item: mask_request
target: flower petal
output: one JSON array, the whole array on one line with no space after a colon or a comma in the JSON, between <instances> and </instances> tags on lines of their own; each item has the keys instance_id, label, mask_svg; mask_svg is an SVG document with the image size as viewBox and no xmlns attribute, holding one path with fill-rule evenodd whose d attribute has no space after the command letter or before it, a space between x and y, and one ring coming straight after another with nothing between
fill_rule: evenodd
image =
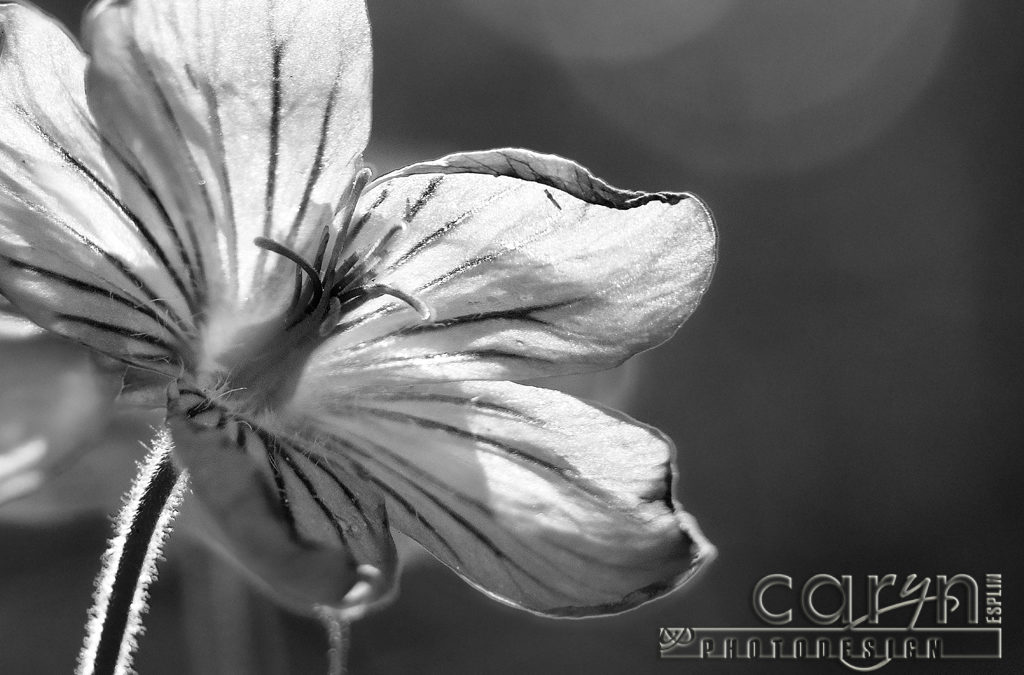
<instances>
[{"instance_id":1,"label":"flower petal","mask_svg":"<svg viewBox=\"0 0 1024 675\"><path fill-rule=\"evenodd\" d=\"M192 334L191 289L179 252L168 228L160 226L159 207L134 167L113 151L92 120L86 106L84 88L85 58L59 26L35 9L7 3L0 7L0 142L0 291L33 321L111 355L147 367L173 371Z\"/></svg>"},{"instance_id":2,"label":"flower petal","mask_svg":"<svg viewBox=\"0 0 1024 675\"><path fill-rule=\"evenodd\" d=\"M366 250L380 233L401 224L405 230L395 235L371 277L376 284L396 289L428 306L432 321L422 321L412 309L390 298L343 320L313 358L306 379L314 397L343 383L346 388L372 387L380 383L474 379L516 379L608 368L669 338L691 314L709 284L715 260L715 233L710 213L699 200L685 193L640 193L613 189L567 159L520 150L502 150L449 156L431 164L415 165L378 180L361 199L354 250Z\"/></svg>"},{"instance_id":3,"label":"flower petal","mask_svg":"<svg viewBox=\"0 0 1024 675\"><path fill-rule=\"evenodd\" d=\"M310 613L316 604L356 610L385 597L394 588L397 560L382 499L341 463L324 462L316 443L286 430L231 414L196 392L184 391L171 397L169 419L177 457L189 471L194 492L209 515L213 544L261 581L267 591L298 612Z\"/></svg>"},{"instance_id":4,"label":"flower petal","mask_svg":"<svg viewBox=\"0 0 1024 675\"><path fill-rule=\"evenodd\" d=\"M386 497L392 523L481 590L505 602L550 616L582 616L623 611L675 589L713 556L713 549L672 496L673 446L663 435L620 414L556 392L503 382L468 382L375 390L355 397L335 397L305 411L313 425L334 436L337 454L347 456Z\"/></svg>"},{"instance_id":5,"label":"flower petal","mask_svg":"<svg viewBox=\"0 0 1024 675\"><path fill-rule=\"evenodd\" d=\"M268 301L265 295L290 286L268 282L292 277L295 266L252 245L255 237L264 236L303 252L315 245L323 219L331 217L355 172L369 133L371 70L369 31L363 0L185 0L174 2L160 0L100 1L85 18L84 35L93 60L88 75L91 105L100 122L149 172L156 191L187 238L190 255L229 302Z\"/></svg>"}]
</instances>

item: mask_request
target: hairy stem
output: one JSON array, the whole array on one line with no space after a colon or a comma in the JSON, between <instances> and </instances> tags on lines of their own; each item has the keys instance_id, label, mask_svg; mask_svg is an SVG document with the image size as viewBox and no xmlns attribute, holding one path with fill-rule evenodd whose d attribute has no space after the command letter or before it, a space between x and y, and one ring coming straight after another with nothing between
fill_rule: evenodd
<instances>
[{"instance_id":1,"label":"hairy stem","mask_svg":"<svg viewBox=\"0 0 1024 675\"><path fill-rule=\"evenodd\" d=\"M156 579L156 561L182 498L187 482L187 474L177 472L171 461L172 440L168 429L164 427L159 430L118 515L114 534L102 559L102 568L96 583L93 605L89 613L85 640L76 671L78 675L121 675L129 671L147 601L148 587Z\"/></svg>"}]
</instances>

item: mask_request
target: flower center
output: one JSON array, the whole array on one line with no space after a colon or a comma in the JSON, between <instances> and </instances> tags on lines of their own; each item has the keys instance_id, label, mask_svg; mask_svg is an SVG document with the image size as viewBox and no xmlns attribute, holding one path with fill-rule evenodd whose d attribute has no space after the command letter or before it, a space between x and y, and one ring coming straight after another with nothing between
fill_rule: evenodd
<instances>
[{"instance_id":1,"label":"flower center","mask_svg":"<svg viewBox=\"0 0 1024 675\"><path fill-rule=\"evenodd\" d=\"M335 222L340 223L336 233L330 223L323 228L313 261L309 261L284 244L262 237L254 239L254 245L287 259L295 265L295 280L291 299L285 311L272 319L247 329L242 337L218 358L222 389L251 412L276 408L291 397L309 355L326 338L345 315L374 298L390 296L415 308L424 320L430 320L430 310L421 300L403 291L378 282L375 273L395 237L406 226L401 223L385 228L372 245L354 250L354 235L364 229L369 213L352 223L356 201L369 179L370 171L364 168L357 176L350 190L345 209Z\"/></svg>"}]
</instances>

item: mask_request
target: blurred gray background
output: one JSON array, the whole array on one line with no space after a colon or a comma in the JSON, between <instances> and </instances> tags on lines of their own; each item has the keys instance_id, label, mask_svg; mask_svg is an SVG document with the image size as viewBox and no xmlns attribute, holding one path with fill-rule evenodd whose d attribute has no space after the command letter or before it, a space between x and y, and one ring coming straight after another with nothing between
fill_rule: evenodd
<instances>
[{"instance_id":1,"label":"blurred gray background","mask_svg":"<svg viewBox=\"0 0 1024 675\"><path fill-rule=\"evenodd\" d=\"M659 626L756 626L749 595L758 578L777 571L801 580L815 574L1004 574L1008 585L1003 662L892 663L884 673L1021 672L1024 667L1018 586L1022 549L1022 302L1018 271L1024 251L1024 6L1020 2L753 0L369 0L375 45L374 130L368 157L381 170L459 150L519 146L572 157L618 187L695 191L711 205L720 231L720 264L703 306L672 342L638 358L632 370L600 381L629 413L668 432L679 448L679 497L720 550L720 557L700 579L674 596L619 617L581 622L544 621L493 603L432 562L419 557L410 565L397 603L354 626L351 673L501 673L844 672L837 663L687 663L657 661ZM45 527L3 525L0 536L0 673L71 672L107 522L100 517ZM180 590L189 581L174 552L153 592L153 608L136 666L143 675L188 672L189 617ZM287 672L324 672L325 644L317 623L287 617L251 598L269 637L259 642ZM84 2L50 0L39 3L75 30Z\"/></svg>"}]
</instances>

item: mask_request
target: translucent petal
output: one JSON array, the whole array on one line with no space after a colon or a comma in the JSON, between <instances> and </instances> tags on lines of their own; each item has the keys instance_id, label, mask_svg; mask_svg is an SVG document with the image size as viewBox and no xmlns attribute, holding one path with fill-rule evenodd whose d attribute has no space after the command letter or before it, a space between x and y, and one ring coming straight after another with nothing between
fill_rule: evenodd
<instances>
[{"instance_id":1,"label":"translucent petal","mask_svg":"<svg viewBox=\"0 0 1024 675\"><path fill-rule=\"evenodd\" d=\"M608 368L669 338L694 310L709 284L715 260L715 233L710 213L699 200L685 193L642 193L613 189L567 159L520 150L505 150L449 156L434 163L412 166L378 180L361 199L354 250L367 250L386 230L401 226L368 277L376 284L400 290L431 309L427 322L408 304L388 297L345 317L311 360L299 392L312 399L337 388L356 389L398 382L524 378Z\"/></svg>"},{"instance_id":2,"label":"translucent petal","mask_svg":"<svg viewBox=\"0 0 1024 675\"><path fill-rule=\"evenodd\" d=\"M506 603L551 616L584 616L624 611L673 590L713 556L714 550L672 496L674 447L663 435L620 414L553 391L500 382L471 382L375 390L352 397L330 397L308 412L310 422L335 438L327 444L354 464L385 496L393 526L414 538L473 585Z\"/></svg>"},{"instance_id":3,"label":"translucent petal","mask_svg":"<svg viewBox=\"0 0 1024 675\"><path fill-rule=\"evenodd\" d=\"M138 0L131 2L99 2L85 18L84 34L92 59L88 75L90 102L100 123L125 153L137 159L183 235L189 258L206 278L214 310L252 303L263 305L288 297L290 287L293 265L252 245L255 237L264 236L303 252L315 245L321 224L335 212L356 168L369 133L371 70L369 28L362 0L268 0L186 1Z\"/></svg>"},{"instance_id":4,"label":"translucent petal","mask_svg":"<svg viewBox=\"0 0 1024 675\"><path fill-rule=\"evenodd\" d=\"M192 392L183 391L171 400L169 421L176 447L176 456L189 471L198 506L208 517L204 519L209 542L224 552L280 601L298 612L309 613L319 604L357 611L388 596L393 589L397 571L397 559L381 497L366 487L345 462L325 460L320 442L268 420L241 417Z\"/></svg>"},{"instance_id":5,"label":"translucent petal","mask_svg":"<svg viewBox=\"0 0 1024 675\"><path fill-rule=\"evenodd\" d=\"M0 290L22 313L37 323L115 357L155 370L178 371L193 337L192 309L195 298L187 267L157 203L134 165L114 151L91 117L85 102L84 80L85 58L61 28L37 10L25 6L6 4L0 7L0 130Z\"/></svg>"}]
</instances>

